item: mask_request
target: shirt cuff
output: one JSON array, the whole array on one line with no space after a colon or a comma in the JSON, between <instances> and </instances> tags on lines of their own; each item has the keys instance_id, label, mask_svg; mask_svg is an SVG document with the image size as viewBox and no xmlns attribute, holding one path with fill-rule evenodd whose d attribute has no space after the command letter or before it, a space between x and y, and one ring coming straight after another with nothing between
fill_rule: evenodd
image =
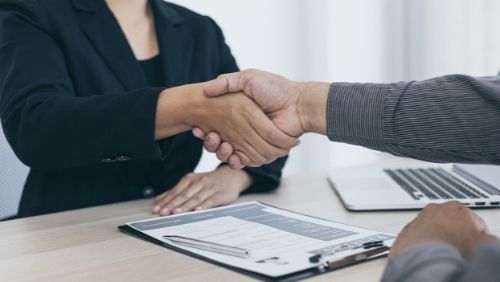
<instances>
[{"instance_id":1,"label":"shirt cuff","mask_svg":"<svg viewBox=\"0 0 500 282\"><path fill-rule=\"evenodd\" d=\"M373 148L378 148L383 146L383 122L385 98L390 86L389 84L357 83L332 83L330 89L327 105L327 134L330 140L333 141L365 146Z\"/></svg>"}]
</instances>

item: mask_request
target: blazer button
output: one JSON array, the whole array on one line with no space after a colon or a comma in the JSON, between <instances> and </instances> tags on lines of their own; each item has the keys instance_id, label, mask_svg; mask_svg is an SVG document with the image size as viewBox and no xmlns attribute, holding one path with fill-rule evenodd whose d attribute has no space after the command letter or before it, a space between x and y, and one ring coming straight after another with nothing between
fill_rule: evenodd
<instances>
[{"instance_id":1,"label":"blazer button","mask_svg":"<svg viewBox=\"0 0 500 282\"><path fill-rule=\"evenodd\" d=\"M145 198L150 198L154 196L155 192L154 188L150 186L145 186L142 190L142 196Z\"/></svg>"},{"instance_id":2,"label":"blazer button","mask_svg":"<svg viewBox=\"0 0 500 282\"><path fill-rule=\"evenodd\" d=\"M130 157L126 156L121 155L123 156L118 156L114 159L117 161L129 161L130 159Z\"/></svg>"}]
</instances>

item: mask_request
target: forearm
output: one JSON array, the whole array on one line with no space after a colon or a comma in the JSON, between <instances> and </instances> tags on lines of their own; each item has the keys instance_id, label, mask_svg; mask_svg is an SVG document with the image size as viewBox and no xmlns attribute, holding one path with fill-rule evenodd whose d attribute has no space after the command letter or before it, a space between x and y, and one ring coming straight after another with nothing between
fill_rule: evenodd
<instances>
[{"instance_id":1,"label":"forearm","mask_svg":"<svg viewBox=\"0 0 500 282\"><path fill-rule=\"evenodd\" d=\"M500 103L500 78L475 78L459 75L453 75L417 82L385 84L332 83L329 94L326 117L327 123L327 133L330 140L364 146L398 155L438 162L457 162L500 163L500 148L497 143L500 138L500 111L497 107Z\"/></svg>"},{"instance_id":2,"label":"forearm","mask_svg":"<svg viewBox=\"0 0 500 282\"><path fill-rule=\"evenodd\" d=\"M178 87L170 88L162 91L158 98L158 101L156 111L155 134L155 140L160 140L189 130L194 126L190 123L190 119L188 116L192 111L196 110L195 99L192 99L196 93L201 91L201 84L191 84Z\"/></svg>"}]
</instances>

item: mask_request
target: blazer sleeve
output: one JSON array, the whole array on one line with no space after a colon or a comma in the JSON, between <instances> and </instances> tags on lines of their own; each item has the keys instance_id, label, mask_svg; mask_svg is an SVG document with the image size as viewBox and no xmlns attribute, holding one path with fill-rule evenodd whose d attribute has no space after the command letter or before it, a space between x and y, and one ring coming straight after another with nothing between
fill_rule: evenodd
<instances>
[{"instance_id":1,"label":"blazer sleeve","mask_svg":"<svg viewBox=\"0 0 500 282\"><path fill-rule=\"evenodd\" d=\"M266 192L274 190L279 186L283 168L287 160L287 156L278 159L271 163L257 168L247 167L243 169L253 177L253 185L246 190L245 193L260 192ZM219 74L235 72L239 71L239 69L229 47L225 42L224 36L221 30L215 22L210 19L217 33L221 60L220 63L220 69Z\"/></svg>"},{"instance_id":2,"label":"blazer sleeve","mask_svg":"<svg viewBox=\"0 0 500 282\"><path fill-rule=\"evenodd\" d=\"M332 83L327 106L327 132L330 140L364 146L398 155L436 162L459 162L500 164L500 125L500 76L488 77L472 77L465 75L449 75L426 80L386 84L356 83Z\"/></svg>"},{"instance_id":3,"label":"blazer sleeve","mask_svg":"<svg viewBox=\"0 0 500 282\"><path fill-rule=\"evenodd\" d=\"M9 142L20 160L30 167L45 170L77 167L104 162L124 161L128 159L147 160L158 160L165 157L154 139L156 104L161 89L151 88L115 95L107 93L90 93L84 97L76 97L73 87L65 66L65 60L62 52L51 34L50 25L46 16L36 1L25 0L21 1L0 1L0 115L4 131Z\"/></svg>"}]
</instances>

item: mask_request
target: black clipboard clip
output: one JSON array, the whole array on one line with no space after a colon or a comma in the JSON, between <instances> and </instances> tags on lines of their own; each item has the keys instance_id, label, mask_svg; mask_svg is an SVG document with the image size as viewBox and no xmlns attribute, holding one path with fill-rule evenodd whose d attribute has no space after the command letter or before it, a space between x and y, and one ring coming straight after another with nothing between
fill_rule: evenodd
<instances>
[{"instance_id":1,"label":"black clipboard clip","mask_svg":"<svg viewBox=\"0 0 500 282\"><path fill-rule=\"evenodd\" d=\"M320 254L315 255L310 257L309 260L312 263L321 263L317 266L320 271L325 271L337 269L346 266L354 264L372 258L374 258L386 252L391 249L382 242L384 241L376 241L372 242L368 242L357 248L349 250L352 251L363 247L363 252L357 252L338 260L330 261L328 260Z\"/></svg>"}]
</instances>

